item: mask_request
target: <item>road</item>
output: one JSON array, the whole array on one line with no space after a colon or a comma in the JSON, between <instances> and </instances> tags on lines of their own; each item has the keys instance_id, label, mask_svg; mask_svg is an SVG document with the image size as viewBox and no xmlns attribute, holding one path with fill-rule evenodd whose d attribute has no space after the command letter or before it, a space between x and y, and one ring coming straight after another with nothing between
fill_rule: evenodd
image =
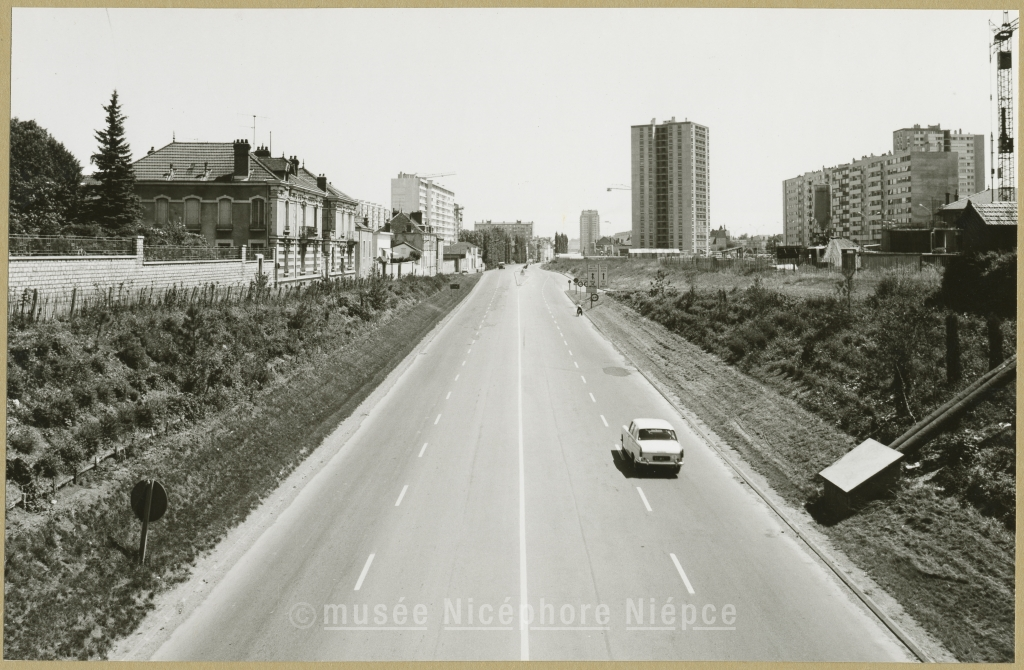
<instances>
[{"instance_id":1,"label":"road","mask_svg":"<svg viewBox=\"0 0 1024 670\"><path fill-rule=\"evenodd\" d=\"M684 422L658 392L622 358L565 296L565 277L532 266L524 275L514 266L488 272L430 345L416 359L348 441L155 654L159 660L657 660L906 661L913 658ZM674 425L687 454L679 476L653 476L632 471L617 455L620 426L637 417L665 418Z\"/></svg>"}]
</instances>

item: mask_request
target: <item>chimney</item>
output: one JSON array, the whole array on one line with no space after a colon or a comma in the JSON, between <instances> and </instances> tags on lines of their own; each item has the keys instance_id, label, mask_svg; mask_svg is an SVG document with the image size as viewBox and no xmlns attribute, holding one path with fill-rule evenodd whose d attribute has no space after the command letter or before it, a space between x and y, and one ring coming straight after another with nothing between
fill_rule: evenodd
<instances>
[{"instance_id":1,"label":"chimney","mask_svg":"<svg viewBox=\"0 0 1024 670\"><path fill-rule=\"evenodd\" d=\"M317 177L317 187L322 191L327 191L327 181L326 176L322 174Z\"/></svg>"},{"instance_id":2,"label":"chimney","mask_svg":"<svg viewBox=\"0 0 1024 670\"><path fill-rule=\"evenodd\" d=\"M422 211L417 211L409 214L409 218L413 221L418 225L421 226L423 225L422 216Z\"/></svg>"},{"instance_id":3,"label":"chimney","mask_svg":"<svg viewBox=\"0 0 1024 670\"><path fill-rule=\"evenodd\" d=\"M290 159L291 169L291 173L298 176L300 162L298 158L293 155Z\"/></svg>"},{"instance_id":4,"label":"chimney","mask_svg":"<svg viewBox=\"0 0 1024 670\"><path fill-rule=\"evenodd\" d=\"M234 141L234 169L233 176L238 179L247 179L249 176L249 155L250 145L247 140L242 139Z\"/></svg>"},{"instance_id":5,"label":"chimney","mask_svg":"<svg viewBox=\"0 0 1024 670\"><path fill-rule=\"evenodd\" d=\"M262 145L256 149L254 153L258 158L270 158L271 154L269 150L265 145Z\"/></svg>"},{"instance_id":6,"label":"chimney","mask_svg":"<svg viewBox=\"0 0 1024 670\"><path fill-rule=\"evenodd\" d=\"M152 148L148 151L147 155L151 154L155 152L155 148L154 147L150 147Z\"/></svg>"}]
</instances>

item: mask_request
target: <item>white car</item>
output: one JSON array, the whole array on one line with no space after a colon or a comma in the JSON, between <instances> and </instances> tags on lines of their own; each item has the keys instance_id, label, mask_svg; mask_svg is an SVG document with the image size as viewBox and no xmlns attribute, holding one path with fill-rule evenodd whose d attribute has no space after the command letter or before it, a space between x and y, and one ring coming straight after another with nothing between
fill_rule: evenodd
<instances>
[{"instance_id":1,"label":"white car","mask_svg":"<svg viewBox=\"0 0 1024 670\"><path fill-rule=\"evenodd\" d=\"M630 423L629 427L623 426L623 431L620 437L622 456L636 465L651 466L661 468L672 468L677 474L683 463L684 451L671 424L661 419L637 418Z\"/></svg>"}]
</instances>

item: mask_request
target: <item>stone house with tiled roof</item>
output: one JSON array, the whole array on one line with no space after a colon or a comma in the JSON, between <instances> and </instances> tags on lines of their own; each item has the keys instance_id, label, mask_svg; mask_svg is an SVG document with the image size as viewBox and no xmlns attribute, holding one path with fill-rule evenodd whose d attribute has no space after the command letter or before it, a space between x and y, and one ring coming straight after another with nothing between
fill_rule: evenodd
<instances>
[{"instance_id":1,"label":"stone house with tiled roof","mask_svg":"<svg viewBox=\"0 0 1024 670\"><path fill-rule=\"evenodd\" d=\"M278 282L311 279L319 276L339 276L353 271L354 248L350 243L355 236L354 215L357 201L329 184L323 175L318 176L307 170L296 157L272 157L266 148L261 147L252 152L248 141L238 140L232 143L200 142L174 142L132 163L146 223L162 225L169 221L180 221L186 229L202 235L217 246L248 246L252 255L264 250L265 258L277 258L273 269Z\"/></svg>"}]
</instances>

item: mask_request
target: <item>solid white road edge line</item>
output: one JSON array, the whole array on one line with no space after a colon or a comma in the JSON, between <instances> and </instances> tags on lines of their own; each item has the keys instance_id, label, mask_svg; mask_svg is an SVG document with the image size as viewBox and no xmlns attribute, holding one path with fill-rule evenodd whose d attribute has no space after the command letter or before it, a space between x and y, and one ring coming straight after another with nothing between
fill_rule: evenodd
<instances>
[{"instance_id":1,"label":"solid white road edge line","mask_svg":"<svg viewBox=\"0 0 1024 670\"><path fill-rule=\"evenodd\" d=\"M695 593L679 561L674 553L670 553L670 556L678 572L682 579L687 590L690 595L694 595Z\"/></svg>"},{"instance_id":2,"label":"solid white road edge line","mask_svg":"<svg viewBox=\"0 0 1024 670\"><path fill-rule=\"evenodd\" d=\"M407 483L406 485L404 485L402 490L395 504L396 507L400 505L407 491L408 487Z\"/></svg>"},{"instance_id":3,"label":"solid white road edge line","mask_svg":"<svg viewBox=\"0 0 1024 670\"><path fill-rule=\"evenodd\" d=\"M637 486L636 488L643 503L648 512L652 512L653 511L644 493L641 488L642 487ZM685 575L684 578L685 581Z\"/></svg>"},{"instance_id":4,"label":"solid white road edge line","mask_svg":"<svg viewBox=\"0 0 1024 670\"><path fill-rule=\"evenodd\" d=\"M529 661L529 628L525 614L528 606L527 593L526 535L525 528L526 519L525 506L525 481L522 394L522 363L521 328L520 301L519 292L516 292L517 298L517 341L518 391L518 454L519 476L519 526L520 592L520 625L521 639L520 649L521 661Z\"/></svg>"},{"instance_id":5,"label":"solid white road edge line","mask_svg":"<svg viewBox=\"0 0 1024 670\"><path fill-rule=\"evenodd\" d=\"M355 585L354 590L356 591L360 590L364 580L373 561L375 554L371 553L368 558L365 564Z\"/></svg>"}]
</instances>

